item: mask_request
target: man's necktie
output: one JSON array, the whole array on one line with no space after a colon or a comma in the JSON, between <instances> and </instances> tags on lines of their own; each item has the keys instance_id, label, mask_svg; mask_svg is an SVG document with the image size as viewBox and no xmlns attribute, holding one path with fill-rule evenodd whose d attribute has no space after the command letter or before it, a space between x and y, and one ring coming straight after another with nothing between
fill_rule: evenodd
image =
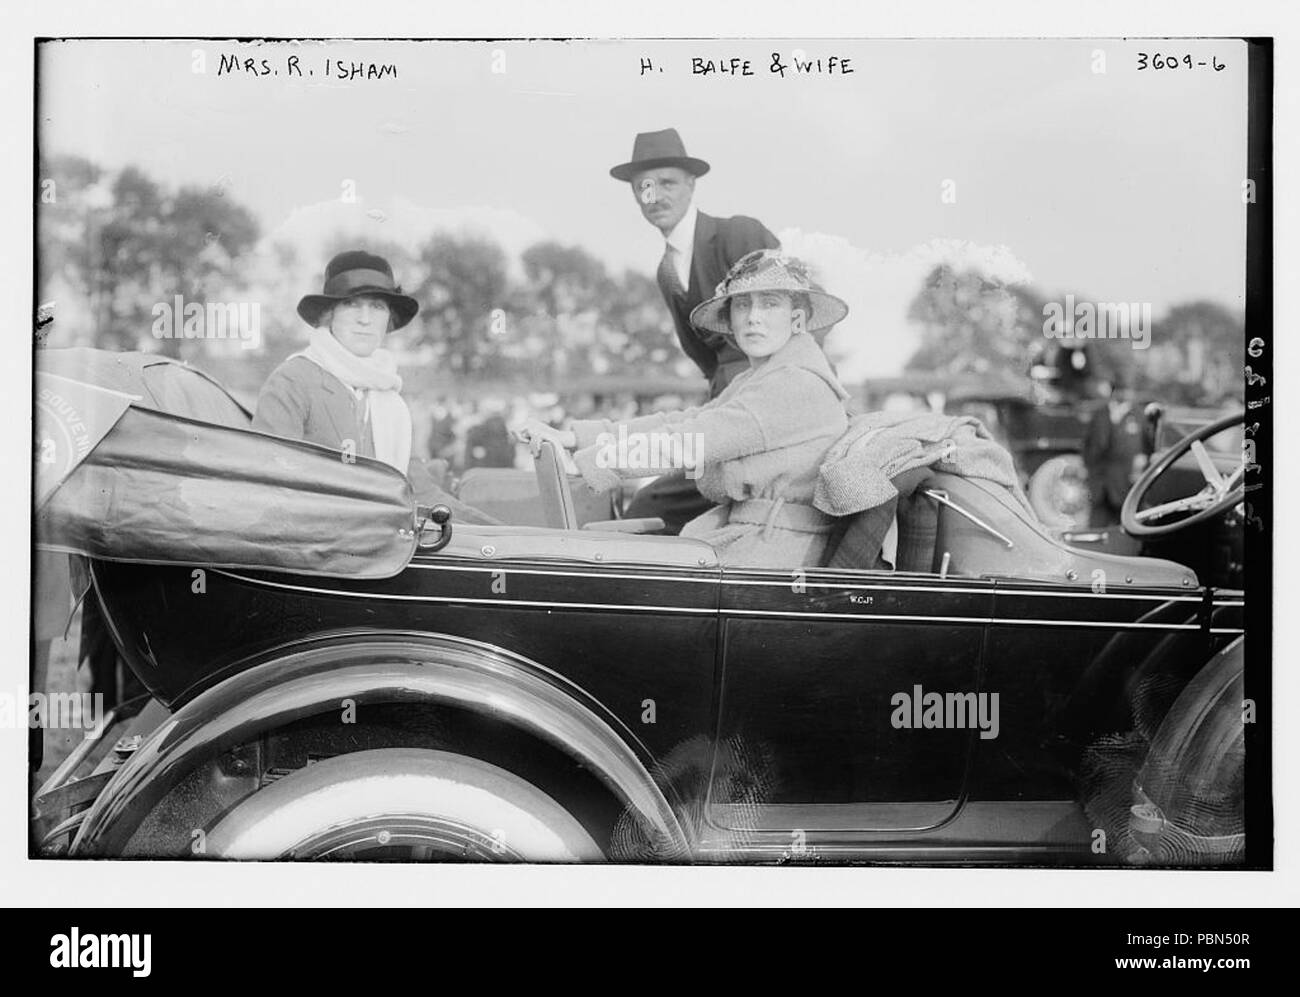
<instances>
[{"instance_id":1,"label":"man's necktie","mask_svg":"<svg viewBox=\"0 0 1300 997\"><path fill-rule=\"evenodd\" d=\"M673 295L681 297L685 296L687 292L678 275L676 264L676 251L671 244L667 244L659 268L660 279Z\"/></svg>"}]
</instances>

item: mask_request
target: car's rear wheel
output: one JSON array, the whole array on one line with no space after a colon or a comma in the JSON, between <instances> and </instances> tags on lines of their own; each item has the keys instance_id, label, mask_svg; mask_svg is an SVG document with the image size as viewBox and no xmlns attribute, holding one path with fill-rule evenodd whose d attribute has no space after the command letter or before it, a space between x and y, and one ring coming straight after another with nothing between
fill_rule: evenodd
<instances>
[{"instance_id":1,"label":"car's rear wheel","mask_svg":"<svg viewBox=\"0 0 1300 997\"><path fill-rule=\"evenodd\" d=\"M443 751L416 749L379 749L338 756L309 765L253 794L224 816L207 835L203 852L208 856L244 859L336 859L359 860L585 862L603 860L601 850L581 823L538 787L496 766L474 758Z\"/></svg>"}]
</instances>

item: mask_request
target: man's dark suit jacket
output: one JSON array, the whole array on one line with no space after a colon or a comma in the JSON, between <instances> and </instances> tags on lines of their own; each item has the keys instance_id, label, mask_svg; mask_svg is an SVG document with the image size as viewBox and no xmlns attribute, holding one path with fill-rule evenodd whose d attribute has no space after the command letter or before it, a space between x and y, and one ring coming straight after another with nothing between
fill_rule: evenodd
<instances>
[{"instance_id":1,"label":"man's dark suit jacket","mask_svg":"<svg viewBox=\"0 0 1300 997\"><path fill-rule=\"evenodd\" d=\"M1108 404L1104 401L1094 412L1086 428L1082 454L1088 473L1094 504L1103 503L1115 510L1120 508L1131 487L1133 470L1133 458L1140 453L1149 455L1155 447L1150 428L1142 416L1142 409L1135 403L1122 415L1118 423L1112 422Z\"/></svg>"},{"instance_id":2,"label":"man's dark suit jacket","mask_svg":"<svg viewBox=\"0 0 1300 997\"><path fill-rule=\"evenodd\" d=\"M755 250L779 248L779 240L756 219L744 216L717 218L698 211L697 216L689 286L685 296L674 295L659 276L659 286L673 318L681 347L710 381L710 397L716 397L735 375L749 366L746 356L718 335L701 333L690 326L689 315L693 309L713 296L717 285L740 258Z\"/></svg>"}]
</instances>

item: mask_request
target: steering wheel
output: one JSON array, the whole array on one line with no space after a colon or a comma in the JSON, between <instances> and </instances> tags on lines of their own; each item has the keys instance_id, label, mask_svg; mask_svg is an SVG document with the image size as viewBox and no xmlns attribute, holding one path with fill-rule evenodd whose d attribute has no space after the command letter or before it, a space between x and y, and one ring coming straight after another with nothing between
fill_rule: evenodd
<instances>
[{"instance_id":1,"label":"steering wheel","mask_svg":"<svg viewBox=\"0 0 1300 997\"><path fill-rule=\"evenodd\" d=\"M1125 499L1121 511L1121 525L1129 535L1137 537L1164 537L1215 516L1242 501L1245 493L1244 479L1246 468L1245 461L1226 478L1219 472L1202 442L1236 424L1244 423L1244 411L1208 424L1181 439L1150 465L1133 485ZM1173 464L1190 450L1205 480L1205 485L1196 494L1143 509L1138 509L1150 488ZM1164 525L1152 525L1153 521L1178 512L1189 512L1193 514Z\"/></svg>"}]
</instances>

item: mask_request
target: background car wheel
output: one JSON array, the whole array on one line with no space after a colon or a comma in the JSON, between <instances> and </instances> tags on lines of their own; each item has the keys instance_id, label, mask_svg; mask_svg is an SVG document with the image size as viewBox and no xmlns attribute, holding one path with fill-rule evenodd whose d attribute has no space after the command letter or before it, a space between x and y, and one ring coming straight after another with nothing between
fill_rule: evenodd
<instances>
[{"instance_id":1,"label":"background car wheel","mask_svg":"<svg viewBox=\"0 0 1300 997\"><path fill-rule=\"evenodd\" d=\"M250 796L219 821L206 837L204 855L240 859L344 859L353 860L586 862L603 860L600 848L577 820L540 789L501 768L467 756L423 749L380 749L333 757L298 770Z\"/></svg>"},{"instance_id":2,"label":"background car wheel","mask_svg":"<svg viewBox=\"0 0 1300 997\"><path fill-rule=\"evenodd\" d=\"M1033 509L1045 526L1058 528L1080 528L1088 525L1090 513L1090 496L1086 470L1081 456L1074 454L1063 454L1048 459L1034 471L1027 484L1027 496Z\"/></svg>"}]
</instances>

